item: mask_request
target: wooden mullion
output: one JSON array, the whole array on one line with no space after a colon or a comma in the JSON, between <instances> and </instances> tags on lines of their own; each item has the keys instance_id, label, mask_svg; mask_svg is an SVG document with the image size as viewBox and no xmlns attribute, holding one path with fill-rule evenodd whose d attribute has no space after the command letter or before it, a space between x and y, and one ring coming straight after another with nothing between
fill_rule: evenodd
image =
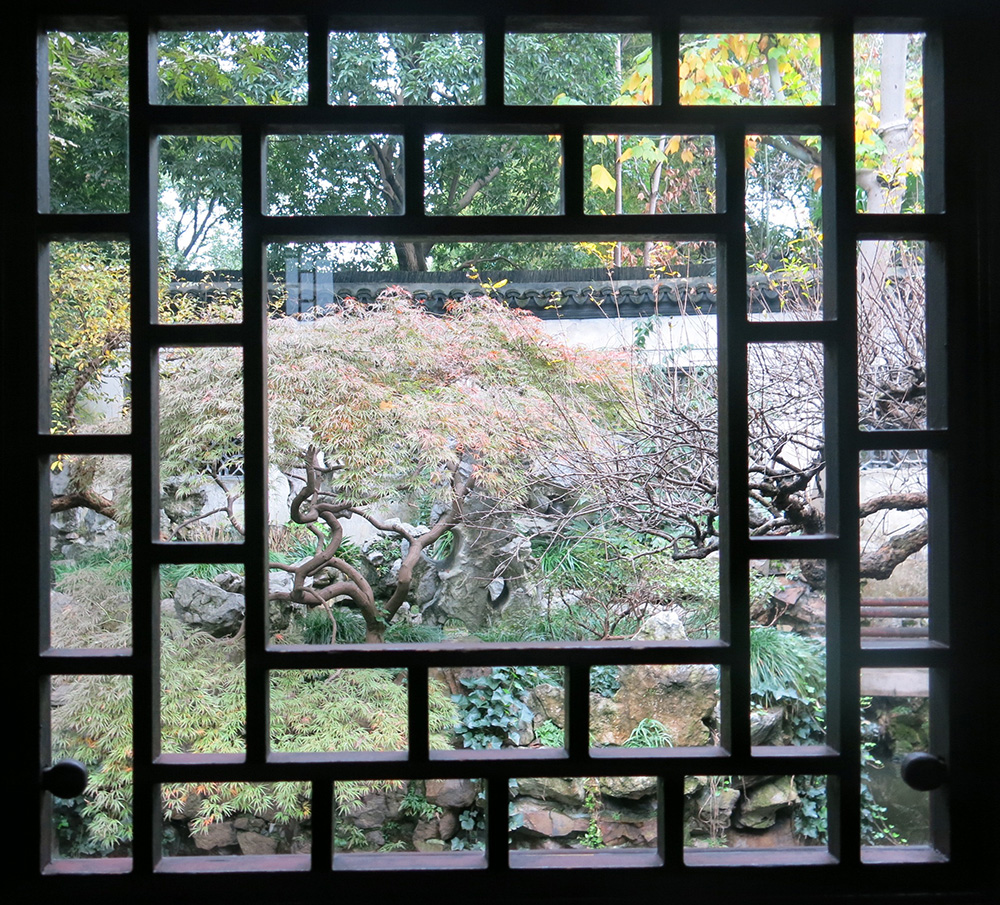
<instances>
[{"instance_id":1,"label":"wooden mullion","mask_svg":"<svg viewBox=\"0 0 1000 905\"><path fill-rule=\"evenodd\" d=\"M725 230L718 248L719 303L718 332L720 589L720 635L732 650L731 662L721 670L721 745L737 756L748 756L750 747L749 620L749 525L747 503L747 446L748 442L746 282L745 247L745 132L734 127L723 132L717 142L719 197L725 216Z\"/></svg>"},{"instance_id":2,"label":"wooden mullion","mask_svg":"<svg viewBox=\"0 0 1000 905\"><path fill-rule=\"evenodd\" d=\"M269 535L266 508L268 477L266 264L260 222L265 201L265 136L259 128L247 128L242 135L242 258L244 276L243 299L243 350L245 534L246 606L245 620L246 716L246 752L249 761L265 761L268 753L270 730L269 699L270 680L265 655L269 631L267 588L268 578Z\"/></svg>"},{"instance_id":3,"label":"wooden mullion","mask_svg":"<svg viewBox=\"0 0 1000 905\"><path fill-rule=\"evenodd\" d=\"M335 815L334 802L334 784L326 777L313 780L311 786L311 805L310 820L311 832L310 873L324 875L329 874L333 864L335 835L334 828Z\"/></svg>"},{"instance_id":4,"label":"wooden mullion","mask_svg":"<svg viewBox=\"0 0 1000 905\"><path fill-rule=\"evenodd\" d=\"M860 666L858 480L858 428L856 272L855 192L854 103L854 33L850 20L842 19L821 36L824 67L824 102L835 104L836 128L822 134L824 221L824 316L835 319L835 334L825 347L825 393L827 472L827 531L839 537L836 554L828 559L827 610L827 740L843 756L838 770L828 780L830 852L845 866L857 866L860 856Z\"/></svg>"},{"instance_id":5,"label":"wooden mullion","mask_svg":"<svg viewBox=\"0 0 1000 905\"><path fill-rule=\"evenodd\" d=\"M429 680L427 667L409 666L407 670L407 706L409 763L417 765L427 763L429 756Z\"/></svg>"},{"instance_id":6,"label":"wooden mullion","mask_svg":"<svg viewBox=\"0 0 1000 905\"><path fill-rule=\"evenodd\" d=\"M132 617L135 672L132 687L133 725L133 860L136 873L151 874L160 860L162 817L159 788L152 779L150 767L160 752L160 676L159 571L150 549L159 532L158 352L153 335L158 303L157 156L149 121L150 102L153 97L156 44L155 33L147 16L134 16L129 23L129 147L132 387Z\"/></svg>"},{"instance_id":7,"label":"wooden mullion","mask_svg":"<svg viewBox=\"0 0 1000 905\"><path fill-rule=\"evenodd\" d=\"M510 868L509 835L509 777L505 775L491 776L486 781L486 848L488 869L491 874L507 874Z\"/></svg>"},{"instance_id":8,"label":"wooden mullion","mask_svg":"<svg viewBox=\"0 0 1000 905\"><path fill-rule=\"evenodd\" d=\"M495 14L490 14L484 18L483 41L484 77L484 103L488 110L487 117L494 117L504 105L505 55L505 19Z\"/></svg>"},{"instance_id":9,"label":"wooden mullion","mask_svg":"<svg viewBox=\"0 0 1000 905\"><path fill-rule=\"evenodd\" d=\"M319 14L312 14L307 19L307 60L308 106L324 111L329 104L330 70L329 24L326 16Z\"/></svg>"}]
</instances>

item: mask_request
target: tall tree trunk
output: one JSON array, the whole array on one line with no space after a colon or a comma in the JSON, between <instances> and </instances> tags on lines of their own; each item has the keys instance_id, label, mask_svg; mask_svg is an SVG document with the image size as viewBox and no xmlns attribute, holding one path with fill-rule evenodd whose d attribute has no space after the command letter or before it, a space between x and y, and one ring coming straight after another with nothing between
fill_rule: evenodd
<instances>
[{"instance_id":1,"label":"tall tree trunk","mask_svg":"<svg viewBox=\"0 0 1000 905\"><path fill-rule=\"evenodd\" d=\"M885 34L881 49L880 118L879 134L886 148L880 171L860 170L857 176L858 185L865 191L867 199L867 211L872 214L900 212L905 187L905 177L899 175L904 167L909 145L909 125L906 118L905 102L906 52L908 35L904 34ZM858 260L859 293L862 298L875 299L881 296L891 264L891 242L865 241L859 243Z\"/></svg>"},{"instance_id":2,"label":"tall tree trunk","mask_svg":"<svg viewBox=\"0 0 1000 905\"><path fill-rule=\"evenodd\" d=\"M396 242L394 248L399 268L404 271L424 272L428 270L426 258L432 246L428 243Z\"/></svg>"}]
</instances>

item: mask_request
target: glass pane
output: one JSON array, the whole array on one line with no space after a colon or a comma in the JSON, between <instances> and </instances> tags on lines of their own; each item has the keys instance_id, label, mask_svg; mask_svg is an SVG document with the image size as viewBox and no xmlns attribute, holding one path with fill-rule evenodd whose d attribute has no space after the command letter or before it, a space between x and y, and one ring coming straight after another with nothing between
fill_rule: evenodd
<instances>
[{"instance_id":1,"label":"glass pane","mask_svg":"<svg viewBox=\"0 0 1000 905\"><path fill-rule=\"evenodd\" d=\"M283 216L306 215L371 215L402 214L405 208L402 179L402 137L397 135L273 135L268 138L267 171L269 214Z\"/></svg>"},{"instance_id":2,"label":"glass pane","mask_svg":"<svg viewBox=\"0 0 1000 905\"><path fill-rule=\"evenodd\" d=\"M691 638L718 634L718 539L714 284L710 273L712 245L655 243L651 256L679 275L651 278L644 266L611 271L613 248L542 243L437 246L417 250L400 241L394 245L270 246L272 305L292 315L269 319L272 595L290 616L284 640L322 644L380 640L432 641L462 631L490 641L628 638L662 608L679 607ZM421 252L444 266L424 273L391 269L393 258ZM490 267L450 269L470 255L490 255ZM550 264L551 271L507 269L519 261ZM580 267L595 259L606 267Z\"/></svg>"},{"instance_id":3,"label":"glass pane","mask_svg":"<svg viewBox=\"0 0 1000 905\"><path fill-rule=\"evenodd\" d=\"M599 666L591 668L590 722L591 744L600 748L651 748L694 747L714 744L713 736L717 737L716 709L719 699L719 668L711 664L689 665L641 665ZM664 611L644 622L637 638L651 640L684 640L685 634L676 611Z\"/></svg>"},{"instance_id":4,"label":"glass pane","mask_svg":"<svg viewBox=\"0 0 1000 905\"><path fill-rule=\"evenodd\" d=\"M303 671L275 671L271 673L270 713L272 751L287 752L403 751L408 747L406 671L395 669L338 669ZM447 703L436 700L439 705L434 727L438 731L448 723Z\"/></svg>"},{"instance_id":5,"label":"glass pane","mask_svg":"<svg viewBox=\"0 0 1000 905\"><path fill-rule=\"evenodd\" d=\"M750 568L751 742L754 746L799 746L822 745L825 741L826 675L826 561L810 560L753 561Z\"/></svg>"},{"instance_id":6,"label":"glass pane","mask_svg":"<svg viewBox=\"0 0 1000 905\"><path fill-rule=\"evenodd\" d=\"M234 348L197 347L161 349L159 360L159 445L161 492L161 535L168 540L242 541L243 531L243 411L242 350Z\"/></svg>"},{"instance_id":7,"label":"glass pane","mask_svg":"<svg viewBox=\"0 0 1000 905\"><path fill-rule=\"evenodd\" d=\"M750 262L748 305L748 316L753 320L805 320L821 318L823 313L822 203L821 192L820 140L818 136L752 135L746 139L746 219L747 255Z\"/></svg>"},{"instance_id":8,"label":"glass pane","mask_svg":"<svg viewBox=\"0 0 1000 905\"><path fill-rule=\"evenodd\" d=\"M160 566L161 620L160 682L160 721L161 743L165 753L230 753L243 751L246 727L245 678L243 628L245 613L245 602L242 566L211 564L172 564Z\"/></svg>"},{"instance_id":9,"label":"glass pane","mask_svg":"<svg viewBox=\"0 0 1000 905\"><path fill-rule=\"evenodd\" d=\"M171 136L160 139L158 228L161 267L160 316L163 322L216 322L240 320L242 297L230 287L238 279L242 268L242 196L240 138L232 136Z\"/></svg>"},{"instance_id":10,"label":"glass pane","mask_svg":"<svg viewBox=\"0 0 1000 905\"><path fill-rule=\"evenodd\" d=\"M88 782L84 794L74 799L53 799L53 857L57 859L76 858L125 857L131 855L133 789L132 780L132 691L130 679L124 676L88 675L84 676L53 676L51 680L52 763L70 757L88 767Z\"/></svg>"},{"instance_id":11,"label":"glass pane","mask_svg":"<svg viewBox=\"0 0 1000 905\"><path fill-rule=\"evenodd\" d=\"M49 211L74 213L123 212L129 210L128 161L128 35L121 32L56 32L48 34L49 121L48 126Z\"/></svg>"},{"instance_id":12,"label":"glass pane","mask_svg":"<svg viewBox=\"0 0 1000 905\"><path fill-rule=\"evenodd\" d=\"M746 34L681 34L680 39L679 80L681 104L764 105L812 105L820 103L820 36L816 34Z\"/></svg>"},{"instance_id":13,"label":"glass pane","mask_svg":"<svg viewBox=\"0 0 1000 905\"><path fill-rule=\"evenodd\" d=\"M750 531L752 536L785 536L795 534L821 534L824 530L822 474L825 468L824 445L824 350L820 343L771 343L748 345Z\"/></svg>"},{"instance_id":14,"label":"glass pane","mask_svg":"<svg viewBox=\"0 0 1000 905\"><path fill-rule=\"evenodd\" d=\"M560 193L561 144L557 136L533 135L483 135L433 134L425 139L425 210L432 215L551 215L559 213Z\"/></svg>"},{"instance_id":15,"label":"glass pane","mask_svg":"<svg viewBox=\"0 0 1000 905\"><path fill-rule=\"evenodd\" d=\"M307 784L291 782L253 783L210 782L166 784L162 787L162 804L165 821L162 838L162 853L167 858L198 856L226 857L279 855L285 858L267 867L278 870L307 870L309 865L308 853L311 841L310 809Z\"/></svg>"},{"instance_id":16,"label":"glass pane","mask_svg":"<svg viewBox=\"0 0 1000 905\"><path fill-rule=\"evenodd\" d=\"M515 850L529 849L546 850L655 849L657 845L657 778L646 776L619 776L615 777L555 777L521 778L511 781L510 825L510 849Z\"/></svg>"},{"instance_id":17,"label":"glass pane","mask_svg":"<svg viewBox=\"0 0 1000 905\"><path fill-rule=\"evenodd\" d=\"M244 105L304 103L306 92L306 35L302 33L272 33L257 31L165 32L158 34L158 75L161 102L170 104L223 105Z\"/></svg>"},{"instance_id":18,"label":"glass pane","mask_svg":"<svg viewBox=\"0 0 1000 905\"><path fill-rule=\"evenodd\" d=\"M901 778L901 764L907 753L929 751L929 670L918 668L881 669L866 668L861 671L862 785L862 846L927 845L931 842L929 793L912 789Z\"/></svg>"},{"instance_id":19,"label":"glass pane","mask_svg":"<svg viewBox=\"0 0 1000 905\"><path fill-rule=\"evenodd\" d=\"M698 849L783 849L805 847L827 847L826 776L797 775L793 776L689 776L685 778L685 862L691 865L706 863L692 856Z\"/></svg>"},{"instance_id":20,"label":"glass pane","mask_svg":"<svg viewBox=\"0 0 1000 905\"><path fill-rule=\"evenodd\" d=\"M486 831L484 781L476 779L447 778L406 781L340 782L335 784L335 853L368 852L382 854L396 852L439 853L485 849Z\"/></svg>"},{"instance_id":21,"label":"glass pane","mask_svg":"<svg viewBox=\"0 0 1000 905\"><path fill-rule=\"evenodd\" d=\"M54 242L49 245L49 321L48 326L50 431L61 434L94 433L126 433L130 428L129 396L130 392L131 349L129 275L129 249L125 244L114 242Z\"/></svg>"},{"instance_id":22,"label":"glass pane","mask_svg":"<svg viewBox=\"0 0 1000 905\"><path fill-rule=\"evenodd\" d=\"M581 104L606 105L614 103L652 104L651 53L651 38L649 34L523 33L506 35L505 60L505 103L519 105ZM588 79L579 78L580 73L587 73Z\"/></svg>"},{"instance_id":23,"label":"glass pane","mask_svg":"<svg viewBox=\"0 0 1000 905\"><path fill-rule=\"evenodd\" d=\"M131 536L127 529L131 495L131 461L126 456L57 456L50 459L49 483L51 494L49 532L51 578L50 583L50 645L56 648L131 648L132 562Z\"/></svg>"},{"instance_id":24,"label":"glass pane","mask_svg":"<svg viewBox=\"0 0 1000 905\"><path fill-rule=\"evenodd\" d=\"M926 450L881 450L862 453L859 477L859 495L861 506L861 636L870 639L926 639L930 632L928 590L929 530L928 525L928 480Z\"/></svg>"},{"instance_id":25,"label":"glass pane","mask_svg":"<svg viewBox=\"0 0 1000 905\"><path fill-rule=\"evenodd\" d=\"M921 429L927 426L928 375L927 370L926 283L924 243L891 240L858 242L858 370L860 427L871 430Z\"/></svg>"},{"instance_id":26,"label":"glass pane","mask_svg":"<svg viewBox=\"0 0 1000 905\"><path fill-rule=\"evenodd\" d=\"M924 34L857 34L854 40L855 74L855 141L858 181L856 210L871 213L909 213L925 211L924 174L923 55Z\"/></svg>"},{"instance_id":27,"label":"glass pane","mask_svg":"<svg viewBox=\"0 0 1000 905\"><path fill-rule=\"evenodd\" d=\"M565 696L562 670L554 667L519 666L515 667L470 667L433 669L431 673L431 700L432 718L436 717L439 695L450 693L452 722L448 733L442 725L432 726L439 734L432 738L432 748L461 748L479 750L521 747L559 747L563 744L558 735L562 727Z\"/></svg>"},{"instance_id":28,"label":"glass pane","mask_svg":"<svg viewBox=\"0 0 1000 905\"><path fill-rule=\"evenodd\" d=\"M714 138L709 136L600 135L584 136L585 200L583 209L588 214L710 213L715 211L715 157Z\"/></svg>"},{"instance_id":29,"label":"glass pane","mask_svg":"<svg viewBox=\"0 0 1000 905\"><path fill-rule=\"evenodd\" d=\"M335 32L330 34L330 103L338 105L466 105L482 103L483 77L482 35L473 33L387 33Z\"/></svg>"}]
</instances>

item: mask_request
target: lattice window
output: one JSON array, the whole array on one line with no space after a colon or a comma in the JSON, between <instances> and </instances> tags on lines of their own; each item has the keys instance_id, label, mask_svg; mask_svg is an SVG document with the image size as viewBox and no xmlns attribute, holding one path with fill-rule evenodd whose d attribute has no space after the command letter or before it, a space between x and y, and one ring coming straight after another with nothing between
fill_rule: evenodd
<instances>
[{"instance_id":1,"label":"lattice window","mask_svg":"<svg viewBox=\"0 0 1000 905\"><path fill-rule=\"evenodd\" d=\"M123 786L90 787L87 820L128 819L131 838L100 858L65 857L80 813L43 794L39 896L72 889L76 878L98 873L110 894L183 894L238 882L302 899L363 891L493 895L523 872L534 896L621 894L623 881L658 895L741 890L755 867L771 865L777 894L801 894L802 877L822 890L972 888L976 872L958 875L945 787L920 793L925 836L918 845L869 845L862 813L869 804L859 701L866 688L897 697L929 700L927 751L950 760L947 690L952 661L948 458L954 446L945 346L955 327L951 243L977 234L944 214L944 43L940 21L856 23L849 19L683 22L642 1L631 16L531 17L520 3L475 17L455 15L453 3L425 4L428 16L341 17L335 4L282 5L278 17L252 2L238 21L204 3L204 18L153 17L108 3L107 17L38 22L39 212L26 217L40 252L40 346L59 364L64 298L49 290L91 277L105 286L65 290L81 310L75 343L92 323L116 320L103 384L67 414L72 371L44 379L32 450L44 487L34 501L41 530L41 653L27 667L43 680L42 766L66 743L59 708L79 708L77 750L108 731L111 702L131 713L131 735L98 741L118 758ZM268 386L281 309L302 311L301 286L280 298L285 274L309 274L314 295L343 306L336 280L382 242L382 270L409 271L462 244L578 266L584 243L608 249L610 274L633 261L677 285L708 281L716 308L677 316L699 319L696 341L661 346L660 399L705 391L715 511L654 548L717 564L718 613L651 640L621 607L590 597L617 626L608 640L483 640L445 627L444 641L300 644L286 622L318 600L314 589L272 595L279 557L275 474L284 467L293 496L310 472L280 460L275 389ZM764 695L752 680L759 635L821 586L825 713L803 745L760 734ZM920 168L900 165L864 196L864 108L855 106L870 35L922 35L908 47L920 84ZM192 695L216 693L217 674L200 664L165 610L182 608L180 581L232 572L218 599L242 598L246 622L218 631L242 668L223 727L182 720ZM535 689L508 702L515 712L530 700L538 742L480 750L451 746L446 682L466 697L490 673ZM85 542L101 545L108 516L122 525L124 618L106 612L83 633L65 575ZM748 849L723 845L735 800L766 788L787 794L779 810L814 796L830 815L823 830ZM661 715L618 707L636 747L604 722L615 692L595 693L626 674L660 688L699 675L712 701L685 738ZM295 705L336 676L338 697L381 694L373 713L348 715L366 729L315 749L297 733L313 718ZM884 541L920 531L921 593L864 590ZM894 336L865 371L867 325L880 294L918 310L922 339ZM615 202L622 162L645 154L691 192ZM171 294L169 255L221 216L214 246L202 245L203 285ZM854 515L885 472L884 495L910 493L918 519L877 526ZM783 202L752 174L779 159L812 167L806 198ZM69 104L75 67L102 92L81 101L113 108L122 134L88 132L87 112ZM232 833L207 856L176 853L167 816ZM665 433L646 499L661 506L686 438ZM388 821L437 822L423 851L393 851ZM474 587L499 609L523 573L499 567ZM583 77L606 42L620 75L603 94ZM464 262L480 295L500 295L504 264ZM236 388L236 410L217 432L199 430L216 397ZM451 440L444 453L459 487L478 463ZM476 191L456 192L455 160L484 162ZM791 484L802 480L819 521L789 515ZM927 597L913 620L861 604ZM435 572L473 534L471 516L436 553ZM296 808L298 842L279 849L277 829ZM49 528L52 496L83 517ZM862 618L880 627L917 624L916 634L864 635ZM590 480L607 465L591 450L573 463ZM788 218L763 239L754 232L768 209ZM85 459L104 481L80 500ZM367 824L356 819L361 800L390 809ZM358 81L351 72L379 57L385 74ZM606 498L637 505L633 477ZM797 246L801 217L815 226L809 253ZM64 176L72 170L103 180L103 192ZM328 496L336 497L339 462L330 450ZM177 375L212 368L215 378L181 384ZM555 820L576 821L562 836L539 829ZM218 31L217 57L194 57ZM336 631L347 632L355 617L341 607ZM642 321L640 348L661 324ZM160 731L168 719L184 724L173 738ZM562 795L575 804L558 811L545 804ZM394 620L367 623L369 640ZM885 194L896 207L864 209ZM193 534L212 509L215 528ZM374 735L391 715L396 734ZM922 415L900 413L919 396Z\"/></svg>"}]
</instances>

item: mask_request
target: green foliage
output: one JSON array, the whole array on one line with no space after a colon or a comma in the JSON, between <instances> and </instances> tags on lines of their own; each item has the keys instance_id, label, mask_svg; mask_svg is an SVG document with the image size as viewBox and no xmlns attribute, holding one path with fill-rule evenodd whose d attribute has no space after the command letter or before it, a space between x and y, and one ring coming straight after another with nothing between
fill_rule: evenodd
<instances>
[{"instance_id":1,"label":"green foliage","mask_svg":"<svg viewBox=\"0 0 1000 905\"><path fill-rule=\"evenodd\" d=\"M128 139L128 35L123 32L56 32L49 33L49 159L51 208L53 212L122 212L128 210L128 174L126 150Z\"/></svg>"},{"instance_id":2,"label":"green foliage","mask_svg":"<svg viewBox=\"0 0 1000 905\"><path fill-rule=\"evenodd\" d=\"M825 662L822 646L816 641L794 633L782 631L772 626L753 626L750 631L751 687L753 695L765 706L788 701L811 705L823 695L825 686Z\"/></svg>"},{"instance_id":3,"label":"green foliage","mask_svg":"<svg viewBox=\"0 0 1000 905\"><path fill-rule=\"evenodd\" d=\"M467 690L464 694L451 696L458 710L458 723L455 727L455 733L466 749L494 749L519 744L521 735L531 725L533 713L524 701L530 690L544 680L536 669L529 667L494 667L488 675L461 679L462 686Z\"/></svg>"},{"instance_id":4,"label":"green foliage","mask_svg":"<svg viewBox=\"0 0 1000 905\"><path fill-rule=\"evenodd\" d=\"M450 840L451 851L472 850L481 850L485 848L484 838L486 830L485 798L481 795L481 803L477 801L476 805L461 812L459 816L459 832Z\"/></svg>"},{"instance_id":5,"label":"green foliage","mask_svg":"<svg viewBox=\"0 0 1000 905\"><path fill-rule=\"evenodd\" d=\"M581 841L582 846L591 849L597 849L606 847L597 819L601 806L601 795L598 782L595 778L588 778L585 782L586 791L584 805L585 809L589 815L588 827Z\"/></svg>"},{"instance_id":6,"label":"green foliage","mask_svg":"<svg viewBox=\"0 0 1000 905\"><path fill-rule=\"evenodd\" d=\"M384 638L386 643L430 643L442 640L444 636L441 628L434 625L410 622L403 620L391 623L386 630ZM330 617L325 609L318 607L298 617L305 644L327 645L331 643L333 627ZM365 642L365 624L361 615L355 611L342 607L331 607L337 626L336 644L356 644Z\"/></svg>"},{"instance_id":7,"label":"green foliage","mask_svg":"<svg viewBox=\"0 0 1000 905\"><path fill-rule=\"evenodd\" d=\"M873 753L879 738L879 725L868 717L867 712L872 703L871 698L863 697L861 703L861 829L862 845L906 845L907 841L887 818L887 808L878 802L872 790L872 771L883 769L884 765Z\"/></svg>"},{"instance_id":8,"label":"green foliage","mask_svg":"<svg viewBox=\"0 0 1000 905\"><path fill-rule=\"evenodd\" d=\"M400 813L423 820L430 820L442 814L442 808L429 802L420 788L418 783L411 781L407 787L406 793L400 804Z\"/></svg>"},{"instance_id":9,"label":"green foliage","mask_svg":"<svg viewBox=\"0 0 1000 905\"><path fill-rule=\"evenodd\" d=\"M101 383L101 376L128 366L130 329L129 266L127 247L119 243L61 242L50 245L49 310L50 398L52 429L56 433L75 432L96 416L92 407L123 405L123 399Z\"/></svg>"},{"instance_id":10,"label":"green foliage","mask_svg":"<svg viewBox=\"0 0 1000 905\"><path fill-rule=\"evenodd\" d=\"M544 747L554 747L559 748L564 747L565 736L562 728L558 726L551 720L545 720L535 729L536 740Z\"/></svg>"},{"instance_id":11,"label":"green foliage","mask_svg":"<svg viewBox=\"0 0 1000 905\"><path fill-rule=\"evenodd\" d=\"M126 591L131 587L131 547L127 541L119 539L108 547L99 547L88 550L81 556L71 560L57 560L52 563L52 570L54 585L65 586L76 581L76 573L81 573L79 580L86 582L98 581ZM65 591L71 594L72 590Z\"/></svg>"},{"instance_id":12,"label":"green foliage","mask_svg":"<svg viewBox=\"0 0 1000 905\"><path fill-rule=\"evenodd\" d=\"M620 667L616 665L601 665L590 668L590 691L603 697L612 698L621 687L620 676Z\"/></svg>"},{"instance_id":13,"label":"green foliage","mask_svg":"<svg viewBox=\"0 0 1000 905\"><path fill-rule=\"evenodd\" d=\"M766 708L777 704L783 706L785 727L794 745L820 744L824 741L825 695L825 658L822 643L790 632L783 632L771 626L753 626L750 635L751 659L751 691L753 704ZM823 844L827 839L827 792L824 777L797 775L794 783L800 801L792 814L796 834L808 843Z\"/></svg>"},{"instance_id":14,"label":"green foliage","mask_svg":"<svg viewBox=\"0 0 1000 905\"><path fill-rule=\"evenodd\" d=\"M807 776L795 776L795 787L799 801L793 813L793 822L796 835L808 843L823 844L827 841L828 820L827 803L827 791L824 778Z\"/></svg>"},{"instance_id":15,"label":"green foliage","mask_svg":"<svg viewBox=\"0 0 1000 905\"><path fill-rule=\"evenodd\" d=\"M226 570L242 576L244 570L242 564L189 563L160 565L161 592L166 596L170 596L175 592L179 582L187 578L194 578L207 581L211 581Z\"/></svg>"},{"instance_id":16,"label":"green foliage","mask_svg":"<svg viewBox=\"0 0 1000 905\"><path fill-rule=\"evenodd\" d=\"M627 740L623 743L623 747L634 748L650 748L673 747L673 742L667 728L657 720L650 718L643 718L632 731Z\"/></svg>"},{"instance_id":17,"label":"green foliage","mask_svg":"<svg viewBox=\"0 0 1000 905\"><path fill-rule=\"evenodd\" d=\"M74 757L90 767L90 782L81 801L63 807L58 826L67 845L76 853L120 851L131 839L132 697L127 677L83 676L54 680L53 758ZM407 691L398 674L387 669L275 671L271 674L271 739L275 751L403 750L406 746ZM164 753L235 753L243 750L245 729L244 665L242 643L187 631L179 623L165 619L161 639L161 737ZM55 631L66 646L129 647L131 588L122 576L116 551L93 554L84 564L62 572L56 588L73 595L74 607L54 613ZM193 833L230 814L266 815L277 824L309 819L307 787L300 783L256 784L206 783L164 786L164 811L166 818L187 820ZM431 745L445 748L455 712L444 693L431 689ZM346 782L336 784L338 808L348 811L373 784ZM117 584L110 584L106 575L116 576Z\"/></svg>"}]
</instances>

